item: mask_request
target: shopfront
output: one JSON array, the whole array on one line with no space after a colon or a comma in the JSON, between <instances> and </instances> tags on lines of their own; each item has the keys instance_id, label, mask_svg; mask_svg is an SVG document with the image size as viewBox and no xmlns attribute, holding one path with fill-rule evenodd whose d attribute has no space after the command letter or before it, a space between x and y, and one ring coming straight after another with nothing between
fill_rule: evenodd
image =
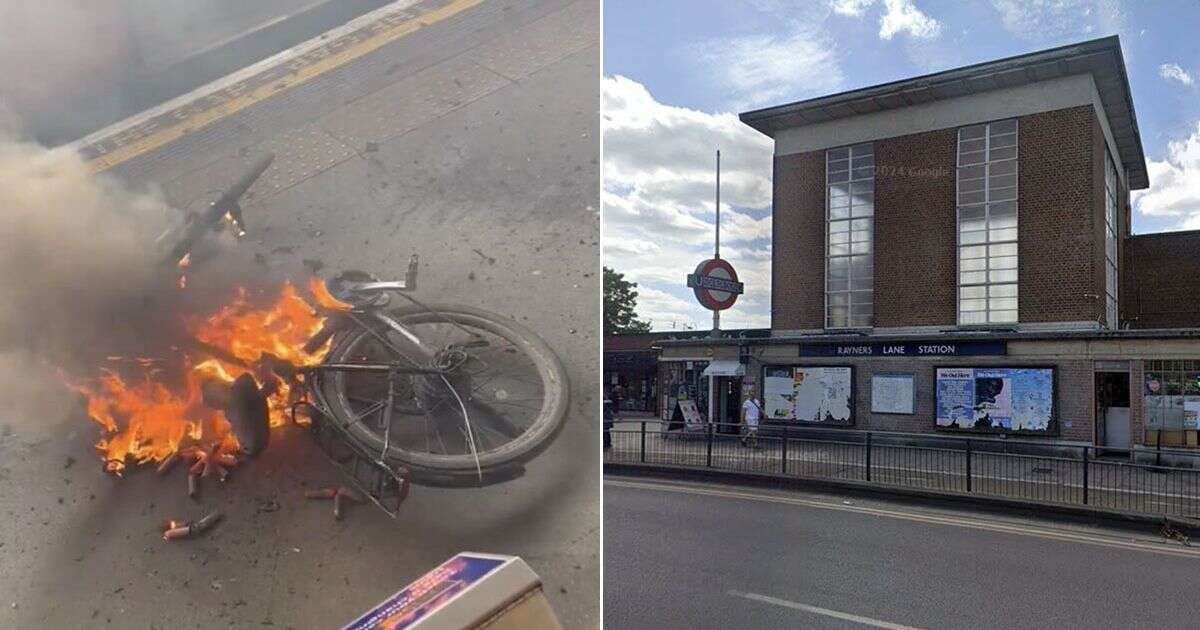
<instances>
[{"instance_id":1,"label":"shopfront","mask_svg":"<svg viewBox=\"0 0 1200 630\"><path fill-rule=\"evenodd\" d=\"M954 438L1014 436L1071 447L1087 445L1109 448L1119 454L1157 448L1200 449L1200 335L1136 333L1017 333L959 340L951 336L870 341L845 341L816 337L723 340L716 342L695 341L663 346L660 374L672 381L672 396L694 396L701 410L709 408L708 390L712 386L714 417L737 423L738 413L732 402L750 394L763 397L764 427L810 427L938 434ZM714 358L708 362L672 359L706 354ZM664 408L677 398L664 397Z\"/></svg>"},{"instance_id":2,"label":"shopfront","mask_svg":"<svg viewBox=\"0 0 1200 630\"><path fill-rule=\"evenodd\" d=\"M604 391L606 398L613 401L619 411L626 412L654 412L657 398L658 374L656 355L650 351L629 351L627 352L609 352L604 355Z\"/></svg>"},{"instance_id":3,"label":"shopfront","mask_svg":"<svg viewBox=\"0 0 1200 630\"><path fill-rule=\"evenodd\" d=\"M1143 443L1152 446L1160 443L1165 447L1197 447L1200 412L1200 360L1151 360L1144 363L1143 403L1144 429Z\"/></svg>"}]
</instances>

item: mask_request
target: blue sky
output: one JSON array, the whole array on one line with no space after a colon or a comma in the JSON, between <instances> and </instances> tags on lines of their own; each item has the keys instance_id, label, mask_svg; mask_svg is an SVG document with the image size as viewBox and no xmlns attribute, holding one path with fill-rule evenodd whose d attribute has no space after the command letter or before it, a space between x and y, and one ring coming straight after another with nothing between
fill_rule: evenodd
<instances>
[{"instance_id":1,"label":"blue sky","mask_svg":"<svg viewBox=\"0 0 1200 630\"><path fill-rule=\"evenodd\" d=\"M723 246L747 283L747 295L723 317L729 326L764 326L769 323L770 141L730 117L741 111L857 88L1113 34L1120 36L1152 181L1152 190L1135 194L1134 232L1200 228L1200 1L1135 2L1128 0L993 0L973 2L926 0L818 0L806 1L606 0L604 5L605 217L606 263L639 282L642 298L639 311L652 320L655 330L706 326L709 316L683 286L683 277L711 248L713 150L720 144L723 154Z\"/></svg>"}]
</instances>

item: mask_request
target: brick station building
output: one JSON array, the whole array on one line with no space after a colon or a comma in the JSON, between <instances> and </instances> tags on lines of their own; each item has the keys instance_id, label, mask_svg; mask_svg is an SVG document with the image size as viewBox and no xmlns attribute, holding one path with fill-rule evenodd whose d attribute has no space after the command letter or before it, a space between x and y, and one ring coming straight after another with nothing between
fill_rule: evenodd
<instances>
[{"instance_id":1,"label":"brick station building","mask_svg":"<svg viewBox=\"0 0 1200 630\"><path fill-rule=\"evenodd\" d=\"M704 365L709 376L739 383L711 390L762 394L770 425L840 427L963 436L1006 433L1063 445L1093 445L1136 450L1154 446L1196 448L1200 394L1200 232L1133 235L1130 230L1130 191L1149 187L1147 168L1118 37L1110 37L740 114L741 121L775 140L771 330L767 338L663 341L660 361ZM736 421L737 404L722 400L713 406L716 421Z\"/></svg>"}]
</instances>

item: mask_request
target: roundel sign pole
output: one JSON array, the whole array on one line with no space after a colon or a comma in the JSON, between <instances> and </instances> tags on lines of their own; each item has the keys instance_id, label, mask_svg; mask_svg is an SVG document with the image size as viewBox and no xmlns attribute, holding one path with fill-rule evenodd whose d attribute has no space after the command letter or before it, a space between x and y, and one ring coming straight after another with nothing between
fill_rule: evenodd
<instances>
[{"instance_id":1,"label":"roundel sign pole","mask_svg":"<svg viewBox=\"0 0 1200 630\"><path fill-rule=\"evenodd\" d=\"M720 150L716 154L716 198L714 254L713 258L701 262L696 268L694 273L687 276L687 287L693 288L695 296L702 306L713 311L713 337L719 336L719 312L732 307L738 296L744 292L743 284L738 281L737 273L731 264L720 258Z\"/></svg>"},{"instance_id":2,"label":"roundel sign pole","mask_svg":"<svg viewBox=\"0 0 1200 630\"><path fill-rule=\"evenodd\" d=\"M731 264L720 257L720 150L716 154L715 234L713 258L701 262L692 274L687 275L687 286L693 289L697 299L704 307L713 311L713 324L712 337L717 338L720 334L720 312L733 306L738 296L744 292L743 284L738 281L737 273ZM720 417L716 403L716 375L709 374L708 418L710 423L717 422Z\"/></svg>"}]
</instances>

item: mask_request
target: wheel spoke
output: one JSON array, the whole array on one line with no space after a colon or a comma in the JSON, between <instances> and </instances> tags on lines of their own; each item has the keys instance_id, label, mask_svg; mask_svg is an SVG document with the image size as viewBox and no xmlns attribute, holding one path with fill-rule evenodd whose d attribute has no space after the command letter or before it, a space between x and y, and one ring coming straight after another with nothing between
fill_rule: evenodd
<instances>
[{"instance_id":1,"label":"wheel spoke","mask_svg":"<svg viewBox=\"0 0 1200 630\"><path fill-rule=\"evenodd\" d=\"M445 387L436 383L436 377L403 376L394 380L398 396L390 428L370 419L389 415L385 396L390 380L378 373L339 371L327 380L338 415L355 423L355 433L372 435L382 443L384 433L390 431L390 454L385 456L404 463L407 451L414 459L411 464L474 474L481 454L492 453L531 440L536 426L539 437L547 434L542 430L558 380L546 381L547 370L559 370L552 356L518 334L511 334L501 318L488 318L474 313L428 308L420 312L398 312L392 315L412 336L376 324L371 314L358 314L354 328L326 361L338 363L430 365L432 352L441 352L450 347L459 347L466 353L445 358L455 360L454 369L443 376ZM442 463L421 463L423 454L447 457ZM478 341L486 342L476 347L462 347Z\"/></svg>"},{"instance_id":2,"label":"wheel spoke","mask_svg":"<svg viewBox=\"0 0 1200 630\"><path fill-rule=\"evenodd\" d=\"M378 401L366 410L354 415L350 421L356 423L370 414L385 407L386 405L386 401Z\"/></svg>"}]
</instances>

